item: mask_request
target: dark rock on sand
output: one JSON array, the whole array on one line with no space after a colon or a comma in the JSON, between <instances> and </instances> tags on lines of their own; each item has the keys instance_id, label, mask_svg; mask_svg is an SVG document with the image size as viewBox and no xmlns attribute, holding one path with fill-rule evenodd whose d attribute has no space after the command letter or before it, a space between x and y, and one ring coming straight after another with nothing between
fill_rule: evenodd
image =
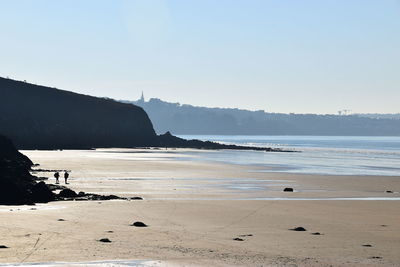
<instances>
[{"instance_id":1,"label":"dark rock on sand","mask_svg":"<svg viewBox=\"0 0 400 267\"><path fill-rule=\"evenodd\" d=\"M141 197L131 197L130 200L143 200L143 198Z\"/></svg>"},{"instance_id":2,"label":"dark rock on sand","mask_svg":"<svg viewBox=\"0 0 400 267\"><path fill-rule=\"evenodd\" d=\"M66 198L73 198L78 196L78 194L74 191L68 188L66 188L61 191L60 192L58 195L59 197Z\"/></svg>"},{"instance_id":3,"label":"dark rock on sand","mask_svg":"<svg viewBox=\"0 0 400 267\"><path fill-rule=\"evenodd\" d=\"M282 191L287 192L293 192L294 191L293 188L286 188Z\"/></svg>"},{"instance_id":4,"label":"dark rock on sand","mask_svg":"<svg viewBox=\"0 0 400 267\"><path fill-rule=\"evenodd\" d=\"M244 241L244 239L240 238L235 238L232 240L239 241Z\"/></svg>"},{"instance_id":5,"label":"dark rock on sand","mask_svg":"<svg viewBox=\"0 0 400 267\"><path fill-rule=\"evenodd\" d=\"M4 249L8 248L8 247L4 245L0 245L0 249Z\"/></svg>"},{"instance_id":6,"label":"dark rock on sand","mask_svg":"<svg viewBox=\"0 0 400 267\"><path fill-rule=\"evenodd\" d=\"M84 196L79 196L75 199L78 200L90 200L94 201L105 200L118 200L116 199L124 200L128 200L125 198L114 195L102 195L86 193Z\"/></svg>"},{"instance_id":7,"label":"dark rock on sand","mask_svg":"<svg viewBox=\"0 0 400 267\"><path fill-rule=\"evenodd\" d=\"M296 227L288 230L297 231L307 231L305 228L301 227Z\"/></svg>"},{"instance_id":8,"label":"dark rock on sand","mask_svg":"<svg viewBox=\"0 0 400 267\"><path fill-rule=\"evenodd\" d=\"M56 184L47 184L48 187L51 191L60 190L66 189L67 187L62 185Z\"/></svg>"},{"instance_id":9,"label":"dark rock on sand","mask_svg":"<svg viewBox=\"0 0 400 267\"><path fill-rule=\"evenodd\" d=\"M386 190L386 193L392 193L394 192L390 190Z\"/></svg>"},{"instance_id":10,"label":"dark rock on sand","mask_svg":"<svg viewBox=\"0 0 400 267\"><path fill-rule=\"evenodd\" d=\"M118 199L123 200L127 200L127 198L120 197L115 195L101 195L82 192L82 191L78 193L68 188L64 188L57 196L57 200L63 201L64 200L86 201L90 201L109 200L114 200Z\"/></svg>"},{"instance_id":11,"label":"dark rock on sand","mask_svg":"<svg viewBox=\"0 0 400 267\"><path fill-rule=\"evenodd\" d=\"M321 233L317 232L315 232L310 234L314 235L321 235Z\"/></svg>"},{"instance_id":12,"label":"dark rock on sand","mask_svg":"<svg viewBox=\"0 0 400 267\"><path fill-rule=\"evenodd\" d=\"M109 243L113 242L107 238L101 238L103 239L97 240L100 242Z\"/></svg>"},{"instance_id":13,"label":"dark rock on sand","mask_svg":"<svg viewBox=\"0 0 400 267\"><path fill-rule=\"evenodd\" d=\"M47 185L42 181L38 182L35 176L32 176L30 172L33 165L32 161L27 157L17 151L12 142L7 138L0 135L0 205L31 205L35 203L44 203L57 200L106 200L121 199L125 200L127 199L113 195L106 195L88 194L81 192L78 194L74 191L64 186L56 185ZM57 195L51 191L60 190L62 191Z\"/></svg>"},{"instance_id":14,"label":"dark rock on sand","mask_svg":"<svg viewBox=\"0 0 400 267\"><path fill-rule=\"evenodd\" d=\"M54 195L43 182L39 183L36 182L35 177L30 174L30 171L33 164L29 158L17 151L12 142L7 138L0 135L0 204L18 205L25 204L32 204L36 202L46 202L54 199Z\"/></svg>"},{"instance_id":15,"label":"dark rock on sand","mask_svg":"<svg viewBox=\"0 0 400 267\"><path fill-rule=\"evenodd\" d=\"M43 203L47 203L47 202L55 200L55 196L54 195L48 187L43 181L41 181L33 186L32 191L32 199L34 202Z\"/></svg>"},{"instance_id":16,"label":"dark rock on sand","mask_svg":"<svg viewBox=\"0 0 400 267\"><path fill-rule=\"evenodd\" d=\"M372 245L368 244L364 244L361 246L366 247L372 247Z\"/></svg>"},{"instance_id":17,"label":"dark rock on sand","mask_svg":"<svg viewBox=\"0 0 400 267\"><path fill-rule=\"evenodd\" d=\"M148 226L144 223L139 221L135 222L131 225L133 226L138 227L146 227Z\"/></svg>"},{"instance_id":18,"label":"dark rock on sand","mask_svg":"<svg viewBox=\"0 0 400 267\"><path fill-rule=\"evenodd\" d=\"M66 221L66 220L61 218L59 219L57 220L59 221Z\"/></svg>"}]
</instances>

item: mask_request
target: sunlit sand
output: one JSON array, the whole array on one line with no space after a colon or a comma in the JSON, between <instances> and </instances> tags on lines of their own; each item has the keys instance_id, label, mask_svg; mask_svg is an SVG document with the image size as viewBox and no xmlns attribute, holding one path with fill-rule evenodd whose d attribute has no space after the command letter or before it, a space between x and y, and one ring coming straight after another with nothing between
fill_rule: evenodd
<instances>
[{"instance_id":1,"label":"sunlit sand","mask_svg":"<svg viewBox=\"0 0 400 267\"><path fill-rule=\"evenodd\" d=\"M147 261L156 266L223 266L238 265L248 266L297 264L301 266L326 265L331 264L335 266L380 265L395 266L400 260L398 249L400 245L400 208L400 177L356 176L336 176L257 172L255 166L237 165L191 160L184 150L166 151L126 150L122 153L115 153L111 150L87 151L22 151L43 169L71 169L70 186L77 191L110 193L128 197L139 196L145 200L117 201L78 201L54 202L42 205L17 207L3 206L0 213L1 222L0 233L2 237L0 244L10 248L0 250L0 262L5 264L16 263L41 263L46 266L54 266L70 262L89 265L93 262L104 261L105 266L127 266L113 260L126 260L137 266ZM130 225L136 221L145 222L149 227L139 228ZM50 177L48 181L54 183L52 173L37 173L37 175ZM288 230L300 225L308 231L300 232ZM284 187L293 187L295 192L283 192ZM102 238L108 238L112 243L98 242ZM392 188L393 194L385 193Z\"/></svg>"}]
</instances>

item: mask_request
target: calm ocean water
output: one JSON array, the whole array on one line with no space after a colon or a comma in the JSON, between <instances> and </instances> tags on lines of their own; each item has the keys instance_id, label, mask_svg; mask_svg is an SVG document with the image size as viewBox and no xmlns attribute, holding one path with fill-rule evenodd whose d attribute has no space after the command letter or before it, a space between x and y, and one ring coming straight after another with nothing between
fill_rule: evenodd
<instances>
[{"instance_id":1,"label":"calm ocean water","mask_svg":"<svg viewBox=\"0 0 400 267\"><path fill-rule=\"evenodd\" d=\"M302 153L284 153L252 151L234 151L224 150L217 153L213 152L193 152L192 155L201 160L210 160L226 162L238 164L250 164L262 166L273 167L273 171L285 172L323 174L344 175L373 175L400 176L400 137L380 137L336 136L226 136L204 135L181 135L180 137L188 139L195 139L215 141L226 144L233 144L251 146L276 147L299 151Z\"/></svg>"}]
</instances>

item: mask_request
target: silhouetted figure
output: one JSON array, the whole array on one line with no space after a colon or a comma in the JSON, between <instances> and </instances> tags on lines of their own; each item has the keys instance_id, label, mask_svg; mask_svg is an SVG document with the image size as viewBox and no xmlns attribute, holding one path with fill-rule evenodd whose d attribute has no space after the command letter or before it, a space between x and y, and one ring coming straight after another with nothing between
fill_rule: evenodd
<instances>
[{"instance_id":1,"label":"silhouetted figure","mask_svg":"<svg viewBox=\"0 0 400 267\"><path fill-rule=\"evenodd\" d=\"M64 174L65 184L68 184L67 179L68 181L69 176L69 172L68 174L67 170Z\"/></svg>"},{"instance_id":2,"label":"silhouetted figure","mask_svg":"<svg viewBox=\"0 0 400 267\"><path fill-rule=\"evenodd\" d=\"M59 184L59 179L60 175L59 172L55 172L54 176L56 180L56 184Z\"/></svg>"}]
</instances>

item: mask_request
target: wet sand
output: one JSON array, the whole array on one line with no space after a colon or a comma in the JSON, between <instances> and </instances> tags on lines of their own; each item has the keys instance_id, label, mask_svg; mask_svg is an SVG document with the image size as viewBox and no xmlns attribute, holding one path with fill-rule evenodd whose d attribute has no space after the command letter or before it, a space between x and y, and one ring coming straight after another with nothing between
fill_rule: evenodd
<instances>
[{"instance_id":1,"label":"wet sand","mask_svg":"<svg viewBox=\"0 0 400 267\"><path fill-rule=\"evenodd\" d=\"M169 151L125 150L118 149L95 151L23 151L36 163L40 163L43 169L72 169L70 185L74 190L88 192L111 193L123 196L141 196L145 200L125 201L57 202L31 207L0 206L0 244L10 248L0 249L0 263L59 262L84 262L104 260L150 260L156 266L229 266L233 265L244 266L296 265L301 266L373 266L377 265L396 266L400 264L400 193L400 177L356 176L332 176L258 172L258 166L245 166L196 161L187 157L184 150ZM383 199L390 197L398 200L328 200L332 198L355 198L362 199L376 197ZM131 226L134 221L141 221L149 225L143 228ZM307 231L299 232L288 229L303 226ZM281 192L286 187L293 187L295 192ZM110 238L111 243L97 242L102 238ZM273 198L284 199L309 199L305 200L264 200ZM385 193L390 189L395 193ZM49 173L38 173L44 176Z\"/></svg>"}]
</instances>

